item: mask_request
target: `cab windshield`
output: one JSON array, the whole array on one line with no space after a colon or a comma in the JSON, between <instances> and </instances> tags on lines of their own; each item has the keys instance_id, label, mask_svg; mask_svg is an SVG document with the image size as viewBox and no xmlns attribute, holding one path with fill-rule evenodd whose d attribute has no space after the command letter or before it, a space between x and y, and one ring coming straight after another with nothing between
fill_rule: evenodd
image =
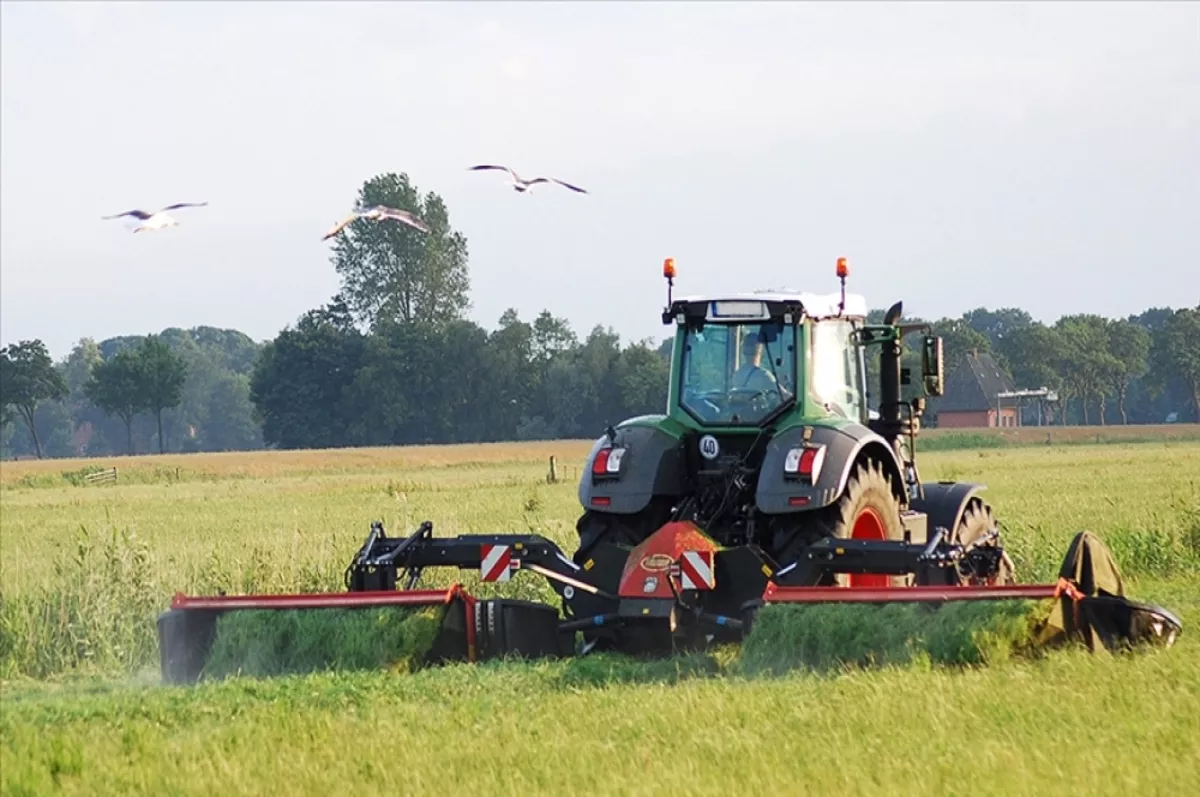
<instances>
[{"instance_id":1,"label":"cab windshield","mask_svg":"<svg viewBox=\"0 0 1200 797\"><path fill-rule=\"evenodd\" d=\"M793 325L768 321L760 323L709 323L698 329L690 328L685 332L680 391L681 406L700 422L709 424L756 425L794 398L796 388L796 331Z\"/></svg>"}]
</instances>

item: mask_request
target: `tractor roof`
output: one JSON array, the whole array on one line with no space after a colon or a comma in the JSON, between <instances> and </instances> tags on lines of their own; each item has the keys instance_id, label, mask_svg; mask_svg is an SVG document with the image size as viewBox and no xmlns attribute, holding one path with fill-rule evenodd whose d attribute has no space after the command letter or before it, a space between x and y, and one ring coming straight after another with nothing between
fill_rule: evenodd
<instances>
[{"instance_id":1,"label":"tractor roof","mask_svg":"<svg viewBox=\"0 0 1200 797\"><path fill-rule=\"evenodd\" d=\"M706 296L688 296L674 299L670 309L664 316L664 322L669 322L680 313L692 318L702 317L709 321L736 320L776 317L788 312L799 313L818 318L838 315L838 305L842 298L840 293L818 294L803 292L760 292L762 293L717 294ZM843 317L865 319L867 315L867 305L863 295L846 293Z\"/></svg>"}]
</instances>

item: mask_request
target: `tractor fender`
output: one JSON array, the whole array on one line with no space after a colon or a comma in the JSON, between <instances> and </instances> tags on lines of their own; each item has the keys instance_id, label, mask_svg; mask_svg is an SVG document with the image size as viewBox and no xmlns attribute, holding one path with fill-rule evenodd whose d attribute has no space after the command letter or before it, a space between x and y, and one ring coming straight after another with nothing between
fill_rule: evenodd
<instances>
[{"instance_id":1,"label":"tractor fender","mask_svg":"<svg viewBox=\"0 0 1200 797\"><path fill-rule=\"evenodd\" d=\"M938 526L945 529L948 535L954 532L972 500L981 492L987 489L985 485L966 482L937 482L922 484L922 496L911 501L911 509L924 513L927 518L927 526L930 536Z\"/></svg>"},{"instance_id":2,"label":"tractor fender","mask_svg":"<svg viewBox=\"0 0 1200 797\"><path fill-rule=\"evenodd\" d=\"M578 491L580 502L585 510L622 514L633 514L645 509L655 495L678 496L683 490L684 464L680 441L675 437L653 426L639 425L617 427L615 441L610 441L607 435L598 438L591 449L581 476ZM614 478L596 478L592 472L592 465L599 451L610 446L626 448L619 474Z\"/></svg>"},{"instance_id":3,"label":"tractor fender","mask_svg":"<svg viewBox=\"0 0 1200 797\"><path fill-rule=\"evenodd\" d=\"M843 427L821 426L795 426L778 433L767 446L756 490L756 503L759 511L769 515L803 512L828 506L836 502L843 494L855 463L865 454L881 462L884 471L893 482L897 494L903 501L905 496L901 467L893 450L882 437L865 426L852 424ZM809 485L802 481L785 478L784 463L790 449L804 445L806 433L808 445L825 445L824 459L815 484ZM807 498L807 502L793 506L791 499Z\"/></svg>"}]
</instances>

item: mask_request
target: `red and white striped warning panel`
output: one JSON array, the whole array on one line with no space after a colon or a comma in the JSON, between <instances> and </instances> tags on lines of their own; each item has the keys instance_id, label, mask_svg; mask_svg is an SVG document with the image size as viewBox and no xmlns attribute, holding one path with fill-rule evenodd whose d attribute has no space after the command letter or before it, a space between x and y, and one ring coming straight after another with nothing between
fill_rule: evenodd
<instances>
[{"instance_id":1,"label":"red and white striped warning panel","mask_svg":"<svg viewBox=\"0 0 1200 797\"><path fill-rule=\"evenodd\" d=\"M485 582L504 582L510 579L513 567L513 559L510 547L505 545L481 544L481 564L480 568L481 580Z\"/></svg>"},{"instance_id":2,"label":"red and white striped warning panel","mask_svg":"<svg viewBox=\"0 0 1200 797\"><path fill-rule=\"evenodd\" d=\"M682 588L686 590L710 590L715 587L714 560L714 553L710 551L684 551L680 561L680 575Z\"/></svg>"}]
</instances>

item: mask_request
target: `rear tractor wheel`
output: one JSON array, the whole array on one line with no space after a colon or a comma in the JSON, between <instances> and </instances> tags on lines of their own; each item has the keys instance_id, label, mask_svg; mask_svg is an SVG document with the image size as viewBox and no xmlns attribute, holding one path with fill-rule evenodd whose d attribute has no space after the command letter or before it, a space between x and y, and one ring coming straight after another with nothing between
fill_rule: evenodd
<instances>
[{"instance_id":1,"label":"rear tractor wheel","mask_svg":"<svg viewBox=\"0 0 1200 797\"><path fill-rule=\"evenodd\" d=\"M579 545L572 559L581 566L595 547L602 542L633 549L670 519L670 501L656 497L643 511L632 515L623 515L586 510L578 520L576 526L579 537Z\"/></svg>"},{"instance_id":2,"label":"rear tractor wheel","mask_svg":"<svg viewBox=\"0 0 1200 797\"><path fill-rule=\"evenodd\" d=\"M870 461L857 466L847 483L845 492L836 506L832 536L841 539L902 540L904 536L900 503L893 491L891 482L878 463ZM912 576L894 576L875 574L836 574L834 582L835 586L869 587L907 586L912 583Z\"/></svg>"},{"instance_id":3,"label":"rear tractor wheel","mask_svg":"<svg viewBox=\"0 0 1200 797\"><path fill-rule=\"evenodd\" d=\"M617 593L625 555L614 555L611 550L596 550L603 544L610 544L624 550L626 554L665 524L671 517L671 501L657 497L642 511L633 515L620 515L586 510L578 521L579 545L573 557L574 563L588 568L588 560L594 556L601 561L590 571L590 579L597 587L613 594ZM620 630L607 626L582 630L583 652L613 650L633 653L662 646L661 632L635 628ZM603 601L582 592L575 593L574 608L568 608L568 618L577 619L576 609L582 609L582 617L602 613ZM669 633L664 640L669 648L670 638Z\"/></svg>"}]
</instances>

